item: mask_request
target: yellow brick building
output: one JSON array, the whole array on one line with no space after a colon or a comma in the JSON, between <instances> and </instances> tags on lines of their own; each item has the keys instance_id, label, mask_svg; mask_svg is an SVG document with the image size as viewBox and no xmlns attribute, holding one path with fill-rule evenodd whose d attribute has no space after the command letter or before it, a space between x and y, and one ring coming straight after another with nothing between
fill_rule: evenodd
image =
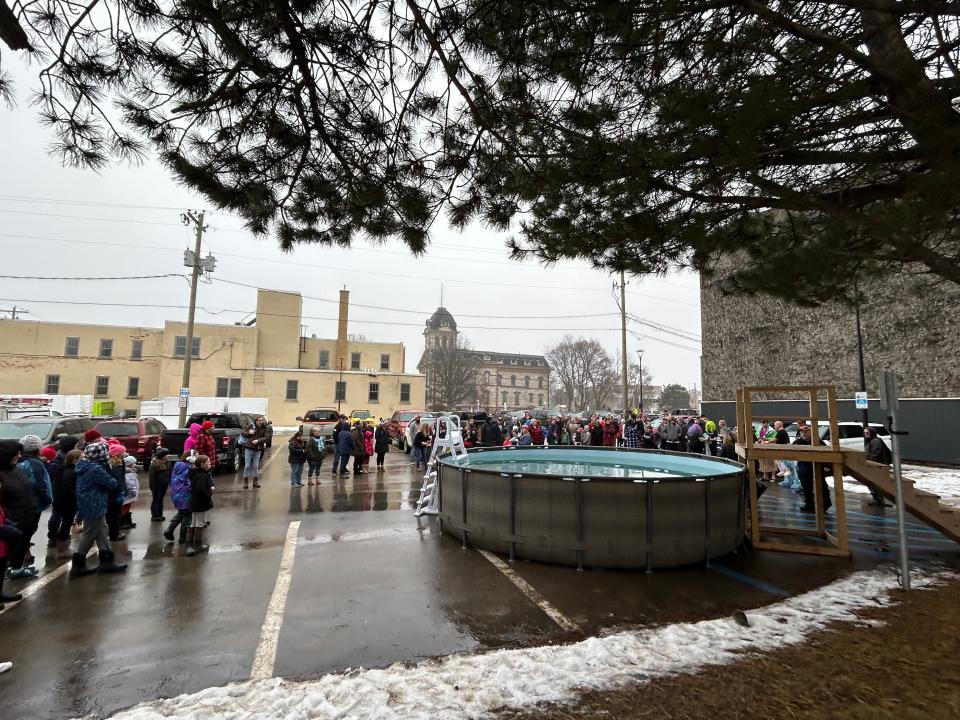
<instances>
[{"instance_id":1,"label":"yellow brick building","mask_svg":"<svg viewBox=\"0 0 960 720\"><path fill-rule=\"evenodd\" d=\"M424 407L424 376L405 372L405 349L402 343L351 342L348 337L349 292L341 291L337 339L302 337L302 299L299 293L258 290L256 319L249 325L196 324L192 351L191 396L268 398L270 419L278 426L296 425L295 417L312 407L341 407L345 412L367 408L374 416L387 417L398 409ZM0 320L0 393L15 394L93 395L96 400L113 401L117 410L139 411L139 400L179 395L186 342L186 322L167 321L162 329L90 324Z\"/></svg>"}]
</instances>

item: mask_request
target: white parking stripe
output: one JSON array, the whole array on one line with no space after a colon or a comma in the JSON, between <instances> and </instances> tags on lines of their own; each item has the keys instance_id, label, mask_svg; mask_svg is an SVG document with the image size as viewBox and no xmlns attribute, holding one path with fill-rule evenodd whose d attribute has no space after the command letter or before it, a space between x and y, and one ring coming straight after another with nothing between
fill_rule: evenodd
<instances>
[{"instance_id":1,"label":"white parking stripe","mask_svg":"<svg viewBox=\"0 0 960 720\"><path fill-rule=\"evenodd\" d=\"M583 633L582 629L546 600L539 592L516 573L502 560L494 554L485 550L478 549L479 553L498 569L502 573L523 593L565 631Z\"/></svg>"},{"instance_id":2,"label":"white parking stripe","mask_svg":"<svg viewBox=\"0 0 960 720\"><path fill-rule=\"evenodd\" d=\"M72 568L72 561L67 561L62 564L50 572L36 578L23 587L19 592L22 596L22 600L17 602L7 603L0 611L0 615L11 609L20 602L37 593L45 587L66 573ZM96 551L95 545L88 553L88 557ZM8 592L12 592L8 587Z\"/></svg>"},{"instance_id":3,"label":"white parking stripe","mask_svg":"<svg viewBox=\"0 0 960 720\"><path fill-rule=\"evenodd\" d=\"M276 582L266 613L251 671L251 680L266 679L273 677L279 637L288 593L291 580L300 521L294 521L289 524Z\"/></svg>"}]
</instances>

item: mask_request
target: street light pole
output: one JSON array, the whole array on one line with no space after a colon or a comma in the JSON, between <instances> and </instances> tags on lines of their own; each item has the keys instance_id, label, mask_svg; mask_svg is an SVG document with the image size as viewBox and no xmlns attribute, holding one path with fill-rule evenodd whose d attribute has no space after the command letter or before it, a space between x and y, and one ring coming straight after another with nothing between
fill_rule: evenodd
<instances>
[{"instance_id":1,"label":"street light pole","mask_svg":"<svg viewBox=\"0 0 960 720\"><path fill-rule=\"evenodd\" d=\"M620 272L620 300L621 322L621 341L622 345L621 349L622 363L622 384L624 417L629 411L628 384L627 338L626 323L625 288L625 273L622 269Z\"/></svg>"},{"instance_id":2,"label":"street light pole","mask_svg":"<svg viewBox=\"0 0 960 720\"><path fill-rule=\"evenodd\" d=\"M186 343L181 386L179 416L178 424L182 429L185 425L188 407L193 341L198 280L202 261L200 254L204 227L204 212L202 211L197 215L191 212L185 213L183 221L192 220L195 224L195 244L191 275L191 286L186 335Z\"/></svg>"}]
</instances>

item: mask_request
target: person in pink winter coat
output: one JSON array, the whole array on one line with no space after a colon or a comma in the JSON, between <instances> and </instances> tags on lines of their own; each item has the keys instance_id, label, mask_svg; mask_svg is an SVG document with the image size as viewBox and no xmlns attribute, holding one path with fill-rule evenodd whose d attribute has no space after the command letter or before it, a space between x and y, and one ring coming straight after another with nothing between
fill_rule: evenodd
<instances>
[{"instance_id":1,"label":"person in pink winter coat","mask_svg":"<svg viewBox=\"0 0 960 720\"><path fill-rule=\"evenodd\" d=\"M189 436L184 443L184 454L186 455L195 450L199 452L196 446L197 444L198 438L202 430L202 426L197 423L192 423L189 428Z\"/></svg>"},{"instance_id":2,"label":"person in pink winter coat","mask_svg":"<svg viewBox=\"0 0 960 720\"><path fill-rule=\"evenodd\" d=\"M373 455L374 447L373 439L374 435L373 431L367 426L365 426L363 434L364 440L364 455L363 459L362 472L369 473L369 461L371 456Z\"/></svg>"}]
</instances>

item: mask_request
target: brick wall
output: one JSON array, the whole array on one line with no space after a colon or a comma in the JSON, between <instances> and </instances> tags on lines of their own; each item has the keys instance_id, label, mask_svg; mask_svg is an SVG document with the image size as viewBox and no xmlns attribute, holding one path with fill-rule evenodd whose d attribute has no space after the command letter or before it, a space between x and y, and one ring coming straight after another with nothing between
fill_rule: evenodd
<instances>
[{"instance_id":1,"label":"brick wall","mask_svg":"<svg viewBox=\"0 0 960 720\"><path fill-rule=\"evenodd\" d=\"M702 279L701 294L703 399L708 400L731 400L737 388L747 385L833 384L837 387L839 397L851 397L859 387L854 307L837 303L815 308L803 307L767 296L745 297L722 296L715 284ZM946 283L932 284L929 280L903 275L864 287L865 301L860 305L867 390L871 398L877 395L878 374L884 368L898 372L900 397L960 397L960 288Z\"/></svg>"}]
</instances>

